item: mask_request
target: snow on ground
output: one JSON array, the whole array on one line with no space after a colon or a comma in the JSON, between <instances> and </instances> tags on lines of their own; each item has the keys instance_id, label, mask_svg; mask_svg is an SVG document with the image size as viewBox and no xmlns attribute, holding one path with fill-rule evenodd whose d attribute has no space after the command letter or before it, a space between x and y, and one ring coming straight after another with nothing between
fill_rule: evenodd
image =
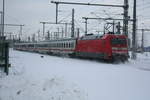
<instances>
[{"instance_id":1,"label":"snow on ground","mask_svg":"<svg viewBox=\"0 0 150 100\"><path fill-rule=\"evenodd\" d=\"M130 60L124 64L109 64L92 60L85 60L60 57L43 55L34 53L23 52L11 50L10 53L10 61L12 66L10 69L10 73L8 77L0 73L0 100L150 100L150 53L138 54L138 58L136 61Z\"/></svg>"}]
</instances>

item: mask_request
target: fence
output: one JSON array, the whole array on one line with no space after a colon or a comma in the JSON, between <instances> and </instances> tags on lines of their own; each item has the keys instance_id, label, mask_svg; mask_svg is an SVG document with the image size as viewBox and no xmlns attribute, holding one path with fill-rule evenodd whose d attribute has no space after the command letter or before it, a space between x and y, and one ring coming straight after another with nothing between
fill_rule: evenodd
<instances>
[{"instance_id":1,"label":"fence","mask_svg":"<svg viewBox=\"0 0 150 100\"><path fill-rule=\"evenodd\" d=\"M9 43L8 42L0 41L0 66L3 71L4 69L4 71L8 76L9 70L8 66L9 68L10 64L9 66Z\"/></svg>"}]
</instances>

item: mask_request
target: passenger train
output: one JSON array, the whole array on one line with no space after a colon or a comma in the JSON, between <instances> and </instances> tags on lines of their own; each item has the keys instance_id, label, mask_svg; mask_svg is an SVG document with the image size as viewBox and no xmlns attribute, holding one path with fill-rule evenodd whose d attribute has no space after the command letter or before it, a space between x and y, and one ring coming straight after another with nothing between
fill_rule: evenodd
<instances>
[{"instance_id":1,"label":"passenger train","mask_svg":"<svg viewBox=\"0 0 150 100\"><path fill-rule=\"evenodd\" d=\"M52 54L58 54L56 55L66 54L70 56L71 57L91 58L94 59L102 59L110 61L115 61L113 60L119 59L122 61L127 61L129 56L128 55L128 50L127 37L124 35L119 35L108 33L109 34L97 35L91 35L93 34L83 36L79 38L75 38L61 39L45 41L32 43L15 43L14 45L14 49L24 51L28 51L41 53Z\"/></svg>"}]
</instances>

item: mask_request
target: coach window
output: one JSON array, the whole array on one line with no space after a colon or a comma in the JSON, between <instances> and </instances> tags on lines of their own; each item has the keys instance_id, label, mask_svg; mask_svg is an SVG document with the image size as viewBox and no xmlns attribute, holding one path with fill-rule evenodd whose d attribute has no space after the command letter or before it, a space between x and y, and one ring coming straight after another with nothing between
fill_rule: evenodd
<instances>
[{"instance_id":1,"label":"coach window","mask_svg":"<svg viewBox=\"0 0 150 100\"><path fill-rule=\"evenodd\" d=\"M67 48L69 48L69 41L67 44Z\"/></svg>"},{"instance_id":2,"label":"coach window","mask_svg":"<svg viewBox=\"0 0 150 100\"><path fill-rule=\"evenodd\" d=\"M61 43L59 43L59 48L61 48Z\"/></svg>"},{"instance_id":3,"label":"coach window","mask_svg":"<svg viewBox=\"0 0 150 100\"><path fill-rule=\"evenodd\" d=\"M71 44L71 49L72 47L72 42Z\"/></svg>"},{"instance_id":4,"label":"coach window","mask_svg":"<svg viewBox=\"0 0 150 100\"><path fill-rule=\"evenodd\" d=\"M70 47L70 41L69 43L69 49Z\"/></svg>"},{"instance_id":5,"label":"coach window","mask_svg":"<svg viewBox=\"0 0 150 100\"><path fill-rule=\"evenodd\" d=\"M61 43L59 43L59 49L61 47Z\"/></svg>"},{"instance_id":6,"label":"coach window","mask_svg":"<svg viewBox=\"0 0 150 100\"><path fill-rule=\"evenodd\" d=\"M57 47L57 43L55 43L55 47Z\"/></svg>"},{"instance_id":7,"label":"coach window","mask_svg":"<svg viewBox=\"0 0 150 100\"><path fill-rule=\"evenodd\" d=\"M68 48L68 43L66 43L66 48Z\"/></svg>"},{"instance_id":8,"label":"coach window","mask_svg":"<svg viewBox=\"0 0 150 100\"><path fill-rule=\"evenodd\" d=\"M70 44L70 48L73 48L71 46L71 42Z\"/></svg>"},{"instance_id":9,"label":"coach window","mask_svg":"<svg viewBox=\"0 0 150 100\"><path fill-rule=\"evenodd\" d=\"M70 48L70 43L68 43L68 48Z\"/></svg>"},{"instance_id":10,"label":"coach window","mask_svg":"<svg viewBox=\"0 0 150 100\"><path fill-rule=\"evenodd\" d=\"M61 47L61 43L59 43L59 49Z\"/></svg>"},{"instance_id":11,"label":"coach window","mask_svg":"<svg viewBox=\"0 0 150 100\"><path fill-rule=\"evenodd\" d=\"M64 48L66 48L66 43L64 43Z\"/></svg>"},{"instance_id":12,"label":"coach window","mask_svg":"<svg viewBox=\"0 0 150 100\"><path fill-rule=\"evenodd\" d=\"M57 47L59 47L59 43L57 43Z\"/></svg>"},{"instance_id":13,"label":"coach window","mask_svg":"<svg viewBox=\"0 0 150 100\"><path fill-rule=\"evenodd\" d=\"M63 47L63 43L61 43L61 49Z\"/></svg>"},{"instance_id":14,"label":"coach window","mask_svg":"<svg viewBox=\"0 0 150 100\"><path fill-rule=\"evenodd\" d=\"M57 47L59 47L59 43L57 43Z\"/></svg>"},{"instance_id":15,"label":"coach window","mask_svg":"<svg viewBox=\"0 0 150 100\"><path fill-rule=\"evenodd\" d=\"M58 47L58 43L56 43L56 47Z\"/></svg>"},{"instance_id":16,"label":"coach window","mask_svg":"<svg viewBox=\"0 0 150 100\"><path fill-rule=\"evenodd\" d=\"M74 42L73 44L72 42L73 46L72 46L74 49Z\"/></svg>"},{"instance_id":17,"label":"coach window","mask_svg":"<svg viewBox=\"0 0 150 100\"><path fill-rule=\"evenodd\" d=\"M65 48L65 43L63 43L63 48Z\"/></svg>"},{"instance_id":18,"label":"coach window","mask_svg":"<svg viewBox=\"0 0 150 100\"><path fill-rule=\"evenodd\" d=\"M66 48L66 44L64 42L64 48Z\"/></svg>"},{"instance_id":19,"label":"coach window","mask_svg":"<svg viewBox=\"0 0 150 100\"><path fill-rule=\"evenodd\" d=\"M64 48L66 48L66 43L64 43Z\"/></svg>"},{"instance_id":20,"label":"coach window","mask_svg":"<svg viewBox=\"0 0 150 100\"><path fill-rule=\"evenodd\" d=\"M70 44L69 46L70 43L68 41L68 48L70 48Z\"/></svg>"},{"instance_id":21,"label":"coach window","mask_svg":"<svg viewBox=\"0 0 150 100\"><path fill-rule=\"evenodd\" d=\"M45 43L45 47L48 47L47 43L46 45Z\"/></svg>"},{"instance_id":22,"label":"coach window","mask_svg":"<svg viewBox=\"0 0 150 100\"><path fill-rule=\"evenodd\" d=\"M66 48L68 48L68 43L66 43Z\"/></svg>"},{"instance_id":23,"label":"coach window","mask_svg":"<svg viewBox=\"0 0 150 100\"><path fill-rule=\"evenodd\" d=\"M69 41L68 43L68 49L69 47Z\"/></svg>"},{"instance_id":24,"label":"coach window","mask_svg":"<svg viewBox=\"0 0 150 100\"><path fill-rule=\"evenodd\" d=\"M62 48L62 43L60 43L60 47Z\"/></svg>"},{"instance_id":25,"label":"coach window","mask_svg":"<svg viewBox=\"0 0 150 100\"><path fill-rule=\"evenodd\" d=\"M57 49L59 47L59 43L57 43Z\"/></svg>"},{"instance_id":26,"label":"coach window","mask_svg":"<svg viewBox=\"0 0 150 100\"><path fill-rule=\"evenodd\" d=\"M69 48L69 41L67 44L67 48Z\"/></svg>"},{"instance_id":27,"label":"coach window","mask_svg":"<svg viewBox=\"0 0 150 100\"><path fill-rule=\"evenodd\" d=\"M65 48L67 48L67 43L65 43Z\"/></svg>"},{"instance_id":28,"label":"coach window","mask_svg":"<svg viewBox=\"0 0 150 100\"><path fill-rule=\"evenodd\" d=\"M70 48L70 44L69 46L70 43L68 41L68 48Z\"/></svg>"}]
</instances>

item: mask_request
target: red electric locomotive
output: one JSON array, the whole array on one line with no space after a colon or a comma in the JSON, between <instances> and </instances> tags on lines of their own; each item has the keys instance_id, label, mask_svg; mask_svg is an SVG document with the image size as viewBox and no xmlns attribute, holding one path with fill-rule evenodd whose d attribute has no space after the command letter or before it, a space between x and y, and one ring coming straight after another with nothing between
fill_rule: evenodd
<instances>
[{"instance_id":1,"label":"red electric locomotive","mask_svg":"<svg viewBox=\"0 0 150 100\"><path fill-rule=\"evenodd\" d=\"M123 61L127 60L128 58L128 51L127 38L125 35L121 35L111 34L107 33L109 34L99 35L91 35L93 34L88 35L78 38L63 39L46 41L42 42L32 43L18 43L14 45L14 48L18 50L22 50L27 51L37 52L51 54L66 54L72 57L82 57L87 58L102 59L109 60L111 61L115 59L120 59Z\"/></svg>"},{"instance_id":2,"label":"red electric locomotive","mask_svg":"<svg viewBox=\"0 0 150 100\"><path fill-rule=\"evenodd\" d=\"M127 60L128 58L128 52L127 37L124 35L105 34L103 35L90 35L83 37L80 38L77 42L75 50L76 56L85 57L103 59L109 60L120 59L123 61Z\"/></svg>"}]
</instances>

